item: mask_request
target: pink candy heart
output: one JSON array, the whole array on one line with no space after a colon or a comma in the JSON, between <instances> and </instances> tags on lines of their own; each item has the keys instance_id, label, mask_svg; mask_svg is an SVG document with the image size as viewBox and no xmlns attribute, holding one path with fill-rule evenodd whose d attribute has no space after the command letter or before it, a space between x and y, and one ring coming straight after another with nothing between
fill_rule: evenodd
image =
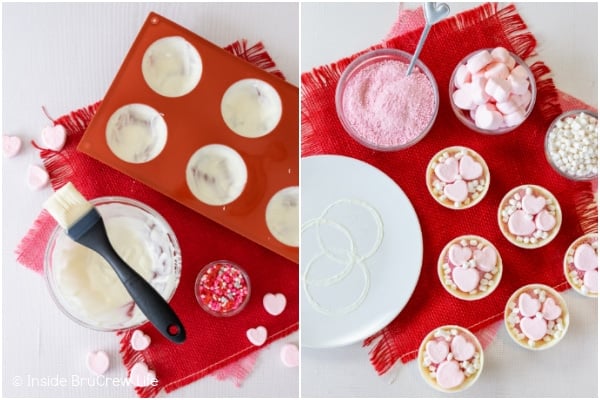
<instances>
[{"instance_id":1,"label":"pink candy heart","mask_svg":"<svg viewBox=\"0 0 600 400\"><path fill-rule=\"evenodd\" d=\"M545 335L547 330L547 322L542 318L536 317L534 318L522 318L520 321L520 327L523 334L528 338L532 340L538 340L542 339Z\"/></svg>"},{"instance_id":2,"label":"pink candy heart","mask_svg":"<svg viewBox=\"0 0 600 400\"><path fill-rule=\"evenodd\" d=\"M27 176L27 183L31 190L38 190L44 187L48 184L49 180L49 176L45 169L36 165L30 165L28 169Z\"/></svg>"},{"instance_id":3,"label":"pink candy heart","mask_svg":"<svg viewBox=\"0 0 600 400\"><path fill-rule=\"evenodd\" d=\"M553 298L547 298L544 302L542 308L542 314L545 319L549 321L553 321L560 317L562 313L562 309L558 306Z\"/></svg>"},{"instance_id":4,"label":"pink candy heart","mask_svg":"<svg viewBox=\"0 0 600 400\"><path fill-rule=\"evenodd\" d=\"M589 290L596 293L598 292L598 272L599 271L596 270L592 271L586 271L583 278L583 282L585 287Z\"/></svg>"},{"instance_id":5,"label":"pink candy heart","mask_svg":"<svg viewBox=\"0 0 600 400\"><path fill-rule=\"evenodd\" d=\"M442 163L437 165L434 170L437 177L442 181L447 183L451 183L455 181L457 177L458 173L458 161L453 157L447 159Z\"/></svg>"},{"instance_id":6,"label":"pink candy heart","mask_svg":"<svg viewBox=\"0 0 600 400\"><path fill-rule=\"evenodd\" d=\"M474 250L474 258L477 264L478 269L485 272L489 272L493 270L496 265L497 261L497 254L495 250L488 246L486 246L481 249Z\"/></svg>"},{"instance_id":7,"label":"pink candy heart","mask_svg":"<svg viewBox=\"0 0 600 400\"><path fill-rule=\"evenodd\" d=\"M251 328L247 330L246 335L248 339L252 344L256 346L260 346L264 344L267 338L267 331L265 327L263 326L259 326L255 328Z\"/></svg>"},{"instance_id":8,"label":"pink candy heart","mask_svg":"<svg viewBox=\"0 0 600 400\"><path fill-rule=\"evenodd\" d=\"M108 370L110 363L108 355L104 351L100 351L92 352L88 353L86 360L87 368L92 372L97 375L102 375Z\"/></svg>"},{"instance_id":9,"label":"pink candy heart","mask_svg":"<svg viewBox=\"0 0 600 400\"><path fill-rule=\"evenodd\" d=\"M16 136L11 136L3 135L3 152L4 156L8 157L12 157L18 154L22 146L22 142L20 138Z\"/></svg>"},{"instance_id":10,"label":"pink candy heart","mask_svg":"<svg viewBox=\"0 0 600 400\"><path fill-rule=\"evenodd\" d=\"M143 362L137 362L131 369L129 377L129 381L133 386L138 387L146 387L152 385L156 383L156 375L154 371L149 369L147 365Z\"/></svg>"},{"instance_id":11,"label":"pink candy heart","mask_svg":"<svg viewBox=\"0 0 600 400\"><path fill-rule=\"evenodd\" d=\"M438 364L446 359L446 358L449 353L449 348L448 343L444 340L438 341L432 340L427 342L425 350L428 357L433 363Z\"/></svg>"},{"instance_id":12,"label":"pink candy heart","mask_svg":"<svg viewBox=\"0 0 600 400\"><path fill-rule=\"evenodd\" d=\"M578 270L587 271L592 271L598 268L598 257L592 246L588 244L582 244L576 248L573 261L574 265Z\"/></svg>"},{"instance_id":13,"label":"pink candy heart","mask_svg":"<svg viewBox=\"0 0 600 400\"><path fill-rule=\"evenodd\" d=\"M263 305L266 311L270 314L274 316L281 314L284 310L287 303L286 298L283 294L279 293L275 294L267 293L263 298Z\"/></svg>"},{"instance_id":14,"label":"pink candy heart","mask_svg":"<svg viewBox=\"0 0 600 400\"><path fill-rule=\"evenodd\" d=\"M151 341L150 337L139 330L135 330L132 335L130 341L130 343L133 349L137 351L141 351L144 350L149 347Z\"/></svg>"},{"instance_id":15,"label":"pink candy heart","mask_svg":"<svg viewBox=\"0 0 600 400\"><path fill-rule=\"evenodd\" d=\"M536 298L532 298L528 293L522 293L518 299L518 307L522 315L526 317L531 317L535 315L540 309L540 301Z\"/></svg>"},{"instance_id":16,"label":"pink candy heart","mask_svg":"<svg viewBox=\"0 0 600 400\"><path fill-rule=\"evenodd\" d=\"M537 197L531 194L525 194L522 199L522 207L524 211L531 215L534 215L540 212L546 205L546 201L544 197L539 196Z\"/></svg>"},{"instance_id":17,"label":"pink candy heart","mask_svg":"<svg viewBox=\"0 0 600 400\"><path fill-rule=\"evenodd\" d=\"M472 343L468 341L461 335L456 335L451 343L451 349L454 359L461 361L465 361L470 359L474 356L475 352L475 347Z\"/></svg>"},{"instance_id":18,"label":"pink candy heart","mask_svg":"<svg viewBox=\"0 0 600 400\"><path fill-rule=\"evenodd\" d=\"M295 367L299 365L299 354L298 347L293 344L286 344L281 348L280 353L280 357L283 364L287 367Z\"/></svg>"},{"instance_id":19,"label":"pink candy heart","mask_svg":"<svg viewBox=\"0 0 600 400\"><path fill-rule=\"evenodd\" d=\"M468 188L466 182L462 180L458 180L453 183L447 184L444 188L444 193L449 200L456 202L462 202L467 198L468 194Z\"/></svg>"},{"instance_id":20,"label":"pink candy heart","mask_svg":"<svg viewBox=\"0 0 600 400\"><path fill-rule=\"evenodd\" d=\"M535 223L530 215L526 212L522 210L517 210L509 217L508 224L508 228L510 232L514 235L521 236L528 236L535 232L536 227Z\"/></svg>"},{"instance_id":21,"label":"pink candy heart","mask_svg":"<svg viewBox=\"0 0 600 400\"><path fill-rule=\"evenodd\" d=\"M468 155L464 155L460 160L459 167L459 172L463 179L468 180L473 180L479 178L483 172L483 168L479 162L475 161L472 157Z\"/></svg>"},{"instance_id":22,"label":"pink candy heart","mask_svg":"<svg viewBox=\"0 0 600 400\"><path fill-rule=\"evenodd\" d=\"M480 276L478 271L474 268L467 268L457 267L452 270L452 278L457 287L462 291L467 293L475 289L478 285L480 281Z\"/></svg>"},{"instance_id":23,"label":"pink candy heart","mask_svg":"<svg viewBox=\"0 0 600 400\"><path fill-rule=\"evenodd\" d=\"M46 127L43 129L41 134L43 142L48 149L56 151L60 151L64 147L66 140L66 132L65 128L61 125L57 125L52 127Z\"/></svg>"},{"instance_id":24,"label":"pink candy heart","mask_svg":"<svg viewBox=\"0 0 600 400\"><path fill-rule=\"evenodd\" d=\"M463 383L465 377L457 361L451 360L453 361L445 361L440 364L437 369L436 374L436 379L439 386L444 389L450 389L458 386Z\"/></svg>"},{"instance_id":25,"label":"pink candy heart","mask_svg":"<svg viewBox=\"0 0 600 400\"><path fill-rule=\"evenodd\" d=\"M556 224L556 220L554 216L547 211L543 210L535 216L535 224L537 228L545 232L549 232Z\"/></svg>"},{"instance_id":26,"label":"pink candy heart","mask_svg":"<svg viewBox=\"0 0 600 400\"><path fill-rule=\"evenodd\" d=\"M449 260L453 265L458 266L468 262L471 259L472 253L471 249L457 244L453 244L449 249L448 254Z\"/></svg>"}]
</instances>

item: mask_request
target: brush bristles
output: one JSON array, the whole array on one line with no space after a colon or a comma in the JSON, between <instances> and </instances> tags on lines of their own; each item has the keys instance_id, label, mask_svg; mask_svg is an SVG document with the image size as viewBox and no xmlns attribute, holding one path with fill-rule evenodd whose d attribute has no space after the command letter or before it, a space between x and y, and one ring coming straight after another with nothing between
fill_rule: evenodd
<instances>
[{"instance_id":1,"label":"brush bristles","mask_svg":"<svg viewBox=\"0 0 600 400\"><path fill-rule=\"evenodd\" d=\"M70 181L60 189L56 191L54 195L47 199L43 206L52 216L60 226L66 229L70 228L75 223L90 211L93 207L78 191Z\"/></svg>"}]
</instances>

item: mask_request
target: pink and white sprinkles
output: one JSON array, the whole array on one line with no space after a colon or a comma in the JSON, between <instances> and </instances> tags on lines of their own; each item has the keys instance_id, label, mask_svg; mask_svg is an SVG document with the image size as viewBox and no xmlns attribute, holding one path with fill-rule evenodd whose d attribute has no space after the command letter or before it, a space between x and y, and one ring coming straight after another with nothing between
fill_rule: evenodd
<instances>
[{"instance_id":1,"label":"pink and white sprinkles","mask_svg":"<svg viewBox=\"0 0 600 400\"><path fill-rule=\"evenodd\" d=\"M597 297L598 293L598 237L597 233L591 233L582 236L572 243L566 253L564 263L566 277L571 286L579 293L589 297Z\"/></svg>"},{"instance_id":2,"label":"pink and white sprinkles","mask_svg":"<svg viewBox=\"0 0 600 400\"><path fill-rule=\"evenodd\" d=\"M483 352L477 339L464 328L452 326L438 328L426 338L421 346L419 361L421 365L421 372L428 382L437 389L447 392L462 390L469 386L478 378L483 366Z\"/></svg>"},{"instance_id":3,"label":"pink and white sprinkles","mask_svg":"<svg viewBox=\"0 0 600 400\"><path fill-rule=\"evenodd\" d=\"M506 130L519 125L526 119L527 111L533 97L529 71L527 67L519 63L508 50L502 47L498 47L492 50L482 50L470 56L464 64L459 64L453 76L454 89L451 93L451 98L454 105L461 110L465 110L465 114L478 128L489 131Z\"/></svg>"},{"instance_id":4,"label":"pink and white sprinkles","mask_svg":"<svg viewBox=\"0 0 600 400\"><path fill-rule=\"evenodd\" d=\"M234 314L240 311L247 301L249 297L249 283L244 272L235 264L225 261L220 261L210 264L198 278L196 284L196 297L203 308L215 314L225 316Z\"/></svg>"},{"instance_id":5,"label":"pink and white sprinkles","mask_svg":"<svg viewBox=\"0 0 600 400\"><path fill-rule=\"evenodd\" d=\"M532 349L542 349L550 347L562 339L568 328L569 320L565 302L558 293L548 286L533 284L520 289L511 296L505 311L505 324L511 337L521 346Z\"/></svg>"}]
</instances>

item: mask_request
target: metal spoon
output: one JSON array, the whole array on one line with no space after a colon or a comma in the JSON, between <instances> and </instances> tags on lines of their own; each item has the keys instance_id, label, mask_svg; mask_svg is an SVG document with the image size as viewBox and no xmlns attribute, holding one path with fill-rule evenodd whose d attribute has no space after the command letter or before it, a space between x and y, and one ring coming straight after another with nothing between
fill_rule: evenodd
<instances>
[{"instance_id":1,"label":"metal spoon","mask_svg":"<svg viewBox=\"0 0 600 400\"><path fill-rule=\"evenodd\" d=\"M410 75L419 56L430 29L433 25L449 15L450 9L447 3L424 2L425 25L415 51L409 65L406 75Z\"/></svg>"}]
</instances>

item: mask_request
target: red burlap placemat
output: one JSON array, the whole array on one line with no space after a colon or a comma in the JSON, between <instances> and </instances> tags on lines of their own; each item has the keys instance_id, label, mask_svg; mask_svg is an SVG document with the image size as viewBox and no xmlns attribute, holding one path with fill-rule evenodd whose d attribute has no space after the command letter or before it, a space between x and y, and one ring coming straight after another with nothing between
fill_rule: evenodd
<instances>
[{"instance_id":1,"label":"red burlap placemat","mask_svg":"<svg viewBox=\"0 0 600 400\"><path fill-rule=\"evenodd\" d=\"M77 145L100 102L56 119L53 123L63 125L68 131L66 146L60 153L42 149L40 154L51 179L51 184L55 191L70 180L87 199L103 196L123 196L136 199L157 210L171 225L180 244L182 256L182 271L179 286L170 303L182 321L187 332L187 339L184 344L176 345L168 341L148 322L140 328L151 337L151 346L140 352L132 349L129 342L131 331L120 334L122 360L129 371L137 361L143 360L156 373L158 385L135 389L140 397L156 396L161 390L170 392L229 365L228 374L234 372L237 381L252 365L247 357L240 368L231 368L232 364L260 349L246 339L246 330L263 324L268 332L267 344L298 329L298 265L221 226L159 193L76 150ZM195 298L194 283L199 270L210 261L228 259L241 265L248 273L251 283L251 298L245 310L232 318L215 318L201 310ZM43 211L17 249L17 259L22 265L42 273L44 249L50 234L56 224L47 212ZM248 48L244 40L226 47L228 51L276 75L283 77L260 43ZM263 309L262 300L265 293L283 293L287 299L287 308L278 316L271 316Z\"/></svg>"},{"instance_id":2,"label":"red burlap placemat","mask_svg":"<svg viewBox=\"0 0 600 400\"><path fill-rule=\"evenodd\" d=\"M544 137L549 124L561 111L558 94L549 76L549 68L539 61L530 66L536 78L538 94L535 110L525 123L513 132L496 136L479 134L464 127L451 110L448 91L449 81L453 69L464 56L480 48L504 46L526 60L535 53L536 41L512 4L500 10L496 4L486 4L433 25L420 57L436 78L440 93L440 108L434 127L424 139L409 149L387 153L374 151L362 146L348 136L337 118L334 97L337 82L345 67L362 52L302 75L302 155L335 154L350 156L371 164L389 175L405 192L415 207L423 233L424 256L421 273L415 292L402 312L389 326L364 342L371 347L370 356L377 373L384 374L399 360L406 362L416 357L418 346L428 332L440 325L455 324L477 331L499 320L509 296L520 286L534 282L545 283L561 291L568 287L562 272L562 260L567 246L585 231L581 222L586 222L586 229L595 229L595 207L585 208L594 200L590 183L568 181L552 170L545 158L543 146ZM504 268L502 279L498 288L489 297L473 302L459 301L444 290L437 275L437 259L443 247L453 238L465 234L475 234L487 238L500 250ZM523 250L509 243L500 232L497 222L498 206L503 196L512 188L522 184L538 184L547 188L557 197L563 212L563 224L557 237L549 244L537 250ZM491 185L486 197L480 204L467 210L453 211L440 206L430 195L425 184L425 171L430 158L440 150L451 145L462 145L472 148L485 158L491 173ZM414 20L406 24L413 29L366 50L383 47L397 48L412 53L423 29L414 29ZM423 15L419 11L411 15Z\"/></svg>"}]
</instances>

